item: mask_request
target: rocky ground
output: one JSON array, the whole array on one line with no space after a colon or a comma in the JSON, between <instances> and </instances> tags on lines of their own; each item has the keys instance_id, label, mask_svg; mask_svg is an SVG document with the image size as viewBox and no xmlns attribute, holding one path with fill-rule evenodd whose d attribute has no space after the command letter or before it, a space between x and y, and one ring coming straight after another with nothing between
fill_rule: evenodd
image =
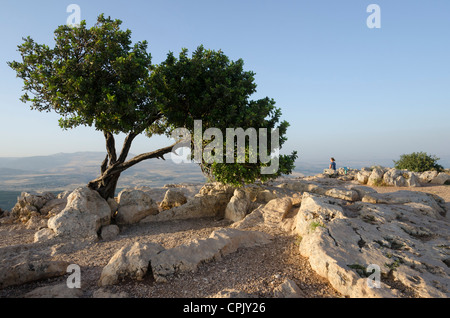
<instances>
[{"instance_id":1,"label":"rocky ground","mask_svg":"<svg viewBox=\"0 0 450 318\"><path fill-rule=\"evenodd\" d=\"M80 266L82 288L61 292L60 286L65 286L69 274L0 289L0 297L5 298L30 297L79 297L86 298L95 297L164 298L195 298L216 297L231 290L247 297L270 298L280 296L277 292L285 281L292 281L299 287L296 296L312 298L323 297L346 297L335 289L329 280L318 274L314 264L299 248L302 237L296 231L286 231L285 227L269 226L265 223L253 223L241 228L246 231L257 231L269 234L272 238L270 243L248 247L242 247L233 252L215 260L201 263L195 272L187 271L168 276L165 282L156 282L152 275L146 275L143 280L125 278L115 285L99 286L99 280L105 267L118 250L127 245L138 242L143 244L156 243L169 250L197 239L206 239L215 231L225 228L234 228L233 222L222 217L209 216L189 219L149 221L120 226L120 233L112 239L82 242L76 240L55 242L54 241L34 243L36 228L29 229L23 224L9 222L6 218L0 219L0 249L2 256L9 255L13 258L15 252L26 253L29 259L39 260L40 257L54 261L62 261ZM412 190L438 195L443 199L448 210L450 210L450 187L446 185L423 185ZM412 189L407 187L370 186L380 194ZM417 293L401 285L396 287L400 297L418 297ZM289 213L293 216L299 211L300 203L294 201ZM333 180L328 181L334 185L349 185L348 181ZM282 217L289 220L289 214ZM327 184L328 180L323 180L323 185ZM287 222L289 227L292 223Z\"/></svg>"},{"instance_id":2,"label":"rocky ground","mask_svg":"<svg viewBox=\"0 0 450 318\"><path fill-rule=\"evenodd\" d=\"M117 285L106 288L99 288L97 284L103 268L118 249L131 242L157 242L167 249L190 241L196 238L207 238L213 231L230 225L229 221L212 218L198 219L161 222L157 224L146 223L124 228L118 237L110 241L94 243L75 252L63 253L55 256L53 260L64 260L81 267L82 297L93 297L95 292L106 292L109 296L114 295L128 297L169 297L184 298L211 297L226 289L233 289L259 297L273 297L273 292L286 278L291 279L297 284L307 297L342 297L339 293L333 289L327 281L316 274L311 268L306 258L299 254L297 237L280 232L275 234L275 239L269 244L255 248L243 248L219 261L201 265L197 272L173 276L165 283L157 283L151 278L140 281L126 280ZM21 225L4 225L0 225L0 248L7 246L32 243L35 230L27 230ZM39 287L65 283L68 275L62 277L10 287L0 290L0 297L22 297Z\"/></svg>"}]
</instances>

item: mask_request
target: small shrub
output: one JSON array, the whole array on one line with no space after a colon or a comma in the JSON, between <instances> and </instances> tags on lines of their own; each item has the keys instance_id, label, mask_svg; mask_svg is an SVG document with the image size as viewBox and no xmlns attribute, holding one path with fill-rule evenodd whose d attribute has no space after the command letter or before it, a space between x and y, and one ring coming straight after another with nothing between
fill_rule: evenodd
<instances>
[{"instance_id":1,"label":"small shrub","mask_svg":"<svg viewBox=\"0 0 450 318\"><path fill-rule=\"evenodd\" d=\"M429 171L431 170L442 171L443 167L436 162L440 159L433 155L429 155L424 152L415 152L411 154L405 154L401 155L399 160L397 161L394 160L395 168L401 170L406 169L410 171L419 172Z\"/></svg>"},{"instance_id":2,"label":"small shrub","mask_svg":"<svg viewBox=\"0 0 450 318\"><path fill-rule=\"evenodd\" d=\"M391 272L397 270L397 268L401 265L399 264L404 264L404 262L402 258L395 258L393 263L389 264L385 263L385 266L389 268Z\"/></svg>"},{"instance_id":3,"label":"small shrub","mask_svg":"<svg viewBox=\"0 0 450 318\"><path fill-rule=\"evenodd\" d=\"M295 243L293 243L297 246L300 246L302 239L303 239L302 236L298 235L295 239Z\"/></svg>"},{"instance_id":4,"label":"small shrub","mask_svg":"<svg viewBox=\"0 0 450 318\"><path fill-rule=\"evenodd\" d=\"M359 276L363 278L365 278L369 277L371 273L368 273L366 267L362 265L358 264L347 264L348 267L356 271Z\"/></svg>"},{"instance_id":5,"label":"small shrub","mask_svg":"<svg viewBox=\"0 0 450 318\"><path fill-rule=\"evenodd\" d=\"M326 228L324 227L326 226L321 223L316 221L312 221L314 222L311 222L310 226L311 232L314 232L317 227L321 227Z\"/></svg>"},{"instance_id":6,"label":"small shrub","mask_svg":"<svg viewBox=\"0 0 450 318\"><path fill-rule=\"evenodd\" d=\"M380 187L378 186L383 186L387 185L385 184L383 179L382 178L378 178L373 180L372 181L372 185L375 186Z\"/></svg>"}]
</instances>

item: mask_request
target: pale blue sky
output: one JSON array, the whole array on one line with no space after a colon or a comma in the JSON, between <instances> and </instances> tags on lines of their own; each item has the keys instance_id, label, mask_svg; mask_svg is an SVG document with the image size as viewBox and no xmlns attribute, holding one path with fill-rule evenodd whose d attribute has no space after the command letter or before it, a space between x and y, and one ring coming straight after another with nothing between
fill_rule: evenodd
<instances>
[{"instance_id":1,"label":"pale blue sky","mask_svg":"<svg viewBox=\"0 0 450 318\"><path fill-rule=\"evenodd\" d=\"M233 60L243 57L246 69L256 72L257 92L253 98L269 97L274 98L283 111L283 118L290 122L287 142L281 153L298 150L302 162L327 161L332 155L341 163L350 160L365 160L375 163L379 160L397 159L401 154L424 150L441 158L441 164L450 165L450 1L381 0L309 1L242 0L86 1L18 1L2 0L0 8L0 134L0 157L15 156L48 155L60 152L104 151L103 135L90 128L78 128L71 131L63 131L58 127L56 115L31 111L29 106L20 102L22 84L5 62L20 58L16 49L22 38L29 35L38 42L52 44L53 31L68 19L67 6L73 2L81 7L81 17L91 27L100 13L123 20L123 28L129 28L133 33L133 40L147 40L154 64L161 62L169 51L178 53L184 46L191 51L201 44L210 49L222 50ZM164 138L150 139L142 137L137 139L132 149L134 153L146 152L168 144ZM381 29L369 29L366 24L368 4L377 3L381 9Z\"/></svg>"}]
</instances>

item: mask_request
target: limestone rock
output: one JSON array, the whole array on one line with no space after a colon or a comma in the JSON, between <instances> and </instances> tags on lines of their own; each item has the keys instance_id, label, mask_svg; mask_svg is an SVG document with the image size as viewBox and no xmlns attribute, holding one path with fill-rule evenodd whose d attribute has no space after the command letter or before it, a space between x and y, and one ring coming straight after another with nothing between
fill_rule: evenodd
<instances>
[{"instance_id":1,"label":"limestone rock","mask_svg":"<svg viewBox=\"0 0 450 318\"><path fill-rule=\"evenodd\" d=\"M285 198L275 199L266 204L261 210L262 215L264 220L264 224L270 227L281 227L283 219L284 219L293 206L291 198L287 197Z\"/></svg>"},{"instance_id":2,"label":"limestone rock","mask_svg":"<svg viewBox=\"0 0 450 318\"><path fill-rule=\"evenodd\" d=\"M131 224L136 223L140 221L149 215L154 215L158 214L158 207L155 201L151 197L151 196L143 191L139 190L135 190L125 189L120 192L118 196L119 206L118 211L116 216L115 216L117 224Z\"/></svg>"},{"instance_id":3,"label":"limestone rock","mask_svg":"<svg viewBox=\"0 0 450 318\"><path fill-rule=\"evenodd\" d=\"M419 181L422 183L429 183L440 173L437 171L426 171L421 173L420 173L418 177L419 177Z\"/></svg>"},{"instance_id":4,"label":"limestone rock","mask_svg":"<svg viewBox=\"0 0 450 318\"><path fill-rule=\"evenodd\" d=\"M103 226L101 229L101 231L100 235L103 240L111 240L113 239L119 234L120 230L118 226L114 224L110 224L110 225Z\"/></svg>"},{"instance_id":5,"label":"limestone rock","mask_svg":"<svg viewBox=\"0 0 450 318\"><path fill-rule=\"evenodd\" d=\"M20 219L25 222L32 216L41 216L41 211L40 211L48 201L50 201L56 198L54 194L50 192L46 192L41 194L33 194L26 192L22 192L16 204L11 211L11 215L12 217ZM44 216L48 213L42 213Z\"/></svg>"},{"instance_id":6,"label":"limestone rock","mask_svg":"<svg viewBox=\"0 0 450 318\"><path fill-rule=\"evenodd\" d=\"M385 171L380 168L374 168L369 176L367 181L367 185L372 186L378 186L382 184L383 180L383 176L385 172Z\"/></svg>"},{"instance_id":7,"label":"limestone rock","mask_svg":"<svg viewBox=\"0 0 450 318\"><path fill-rule=\"evenodd\" d=\"M68 190L64 191L60 193L57 195L57 199L67 199L69 195L70 195L72 191Z\"/></svg>"},{"instance_id":8,"label":"limestone rock","mask_svg":"<svg viewBox=\"0 0 450 318\"><path fill-rule=\"evenodd\" d=\"M219 259L224 256L234 252L238 249L244 247L250 247L270 243L271 236L265 233L253 231L243 231L229 228L215 231L206 239L195 239L188 243L166 250L160 245L153 243L144 244L137 242L133 244L126 245L115 254L103 269L99 282L100 286L112 285L118 283L121 278L128 277L134 279L141 280L147 273L150 266L153 274L157 282L162 282L166 281L166 277L178 273L190 271L196 271L198 266L203 263Z\"/></svg>"},{"instance_id":9,"label":"limestone rock","mask_svg":"<svg viewBox=\"0 0 450 318\"><path fill-rule=\"evenodd\" d=\"M334 178L338 176L338 172L336 170L332 169L324 169L323 172L324 175L331 178Z\"/></svg>"},{"instance_id":10,"label":"limestone rock","mask_svg":"<svg viewBox=\"0 0 450 318\"><path fill-rule=\"evenodd\" d=\"M326 202L330 198L304 193L301 207L296 217L297 224L296 231L301 236L300 251L303 256L308 257L311 267L320 275L328 279L332 286L342 294L351 297L398 297L407 290L414 297L448 297L450 292L449 269L445 262L448 257L446 250L450 236L448 220L444 216L442 201L438 197L421 192L399 191L395 193L366 194L361 202L356 202L350 207L343 208L338 202ZM368 266L378 266L380 277L380 288L370 288L367 282L370 274ZM347 213L350 208L353 214Z\"/></svg>"},{"instance_id":11,"label":"limestone rock","mask_svg":"<svg viewBox=\"0 0 450 318\"><path fill-rule=\"evenodd\" d=\"M445 215L446 211L445 206L445 201L437 195L432 194L423 192L399 190L399 191L388 193L376 193L368 194L363 197L362 202L366 202L376 204L405 204L414 205L420 208L423 214L428 214L433 215L436 217Z\"/></svg>"},{"instance_id":12,"label":"limestone rock","mask_svg":"<svg viewBox=\"0 0 450 318\"><path fill-rule=\"evenodd\" d=\"M233 195L234 188L229 186L223 185L219 183L212 183L208 184L205 184L200 190L198 194L186 203L180 206L162 212L156 215L150 215L140 221L144 223L151 222L157 222L170 220L206 217L224 217L226 207Z\"/></svg>"},{"instance_id":13,"label":"limestone rock","mask_svg":"<svg viewBox=\"0 0 450 318\"><path fill-rule=\"evenodd\" d=\"M118 251L110 260L107 265L103 268L99 282L99 286L106 286L118 283L120 279L127 277L139 280L142 280L148 271L150 261L153 256L164 250L163 246L153 243L144 244L137 242L136 243L127 245Z\"/></svg>"},{"instance_id":14,"label":"limestone rock","mask_svg":"<svg viewBox=\"0 0 450 318\"><path fill-rule=\"evenodd\" d=\"M69 263L62 261L34 260L30 261L25 260L19 263L11 265L8 261L0 265L0 289L10 286L20 285L26 283L65 275Z\"/></svg>"},{"instance_id":15,"label":"limestone rock","mask_svg":"<svg viewBox=\"0 0 450 318\"><path fill-rule=\"evenodd\" d=\"M261 206L257 208L250 213L245 216L245 218L240 221L236 222L231 225L232 228L240 229L244 229L248 228L253 227L264 222L264 219L262 211L265 205L261 205Z\"/></svg>"},{"instance_id":16,"label":"limestone rock","mask_svg":"<svg viewBox=\"0 0 450 318\"><path fill-rule=\"evenodd\" d=\"M243 231L229 228L215 231L206 239L196 239L188 243L163 251L152 258L151 263L154 276L157 281L165 281L167 276L182 272L195 272L200 264L220 259L221 257L234 252L238 249L244 247L250 247L269 243L271 238L268 234L262 232L252 231Z\"/></svg>"},{"instance_id":17,"label":"limestone rock","mask_svg":"<svg viewBox=\"0 0 450 318\"><path fill-rule=\"evenodd\" d=\"M111 211L111 215L114 216L115 216L117 212L119 207L119 203L117 202L115 198L108 198L107 202L109 206Z\"/></svg>"},{"instance_id":18,"label":"limestone rock","mask_svg":"<svg viewBox=\"0 0 450 318\"><path fill-rule=\"evenodd\" d=\"M335 188L331 188L325 192L325 195L331 197L344 200L351 201L356 201L360 199L359 193L353 190Z\"/></svg>"},{"instance_id":19,"label":"limestone rock","mask_svg":"<svg viewBox=\"0 0 450 318\"><path fill-rule=\"evenodd\" d=\"M43 219L37 216L31 216L30 218L25 225L27 229L38 229L46 228L47 226L47 219Z\"/></svg>"},{"instance_id":20,"label":"limestone rock","mask_svg":"<svg viewBox=\"0 0 450 318\"><path fill-rule=\"evenodd\" d=\"M357 192L360 200L367 194L377 193L377 191L372 188L367 186L357 185L355 186L351 186L350 189Z\"/></svg>"},{"instance_id":21,"label":"limestone rock","mask_svg":"<svg viewBox=\"0 0 450 318\"><path fill-rule=\"evenodd\" d=\"M53 239L56 237L56 233L51 229L47 227L37 231L34 236L34 243L40 243L48 241Z\"/></svg>"},{"instance_id":22,"label":"limestone rock","mask_svg":"<svg viewBox=\"0 0 450 318\"><path fill-rule=\"evenodd\" d=\"M307 235L315 231L317 227L324 227L326 223L336 218L344 218L344 212L342 207L332 198L317 195L309 193L304 193L302 199L302 203L296 218L294 232L302 236Z\"/></svg>"},{"instance_id":23,"label":"limestone rock","mask_svg":"<svg viewBox=\"0 0 450 318\"><path fill-rule=\"evenodd\" d=\"M67 204L63 211L55 216L49 219L48 226L57 236L96 239L98 230L104 225L108 225L110 223L111 215L111 211L107 202L95 191L86 187L82 187L77 189L70 194L67 199Z\"/></svg>"},{"instance_id":24,"label":"limestone rock","mask_svg":"<svg viewBox=\"0 0 450 318\"><path fill-rule=\"evenodd\" d=\"M286 188L294 191L301 192L309 192L319 194L324 194L327 190L326 188L321 185L317 183L312 181L299 180L294 182L284 183L280 184L278 187L282 188Z\"/></svg>"},{"instance_id":25,"label":"limestone rock","mask_svg":"<svg viewBox=\"0 0 450 318\"><path fill-rule=\"evenodd\" d=\"M386 185L400 187L404 187L408 186L407 182L403 174L403 172L394 168L391 168L385 173L383 177L383 181Z\"/></svg>"},{"instance_id":26,"label":"limestone rock","mask_svg":"<svg viewBox=\"0 0 450 318\"><path fill-rule=\"evenodd\" d=\"M360 170L356 175L356 179L359 183L363 184L367 184L368 181L370 176L373 173L370 171L364 170Z\"/></svg>"},{"instance_id":27,"label":"limestone rock","mask_svg":"<svg viewBox=\"0 0 450 318\"><path fill-rule=\"evenodd\" d=\"M177 207L182 205L186 203L187 199L184 194L180 191L175 190L173 189L169 189L165 194L163 201L160 203L160 207L164 210L168 210L174 207Z\"/></svg>"},{"instance_id":28,"label":"limestone rock","mask_svg":"<svg viewBox=\"0 0 450 318\"><path fill-rule=\"evenodd\" d=\"M416 174L412 172L406 172L406 174L404 174L404 178L405 177L407 182L407 186L412 187L420 187L420 181Z\"/></svg>"},{"instance_id":29,"label":"limestone rock","mask_svg":"<svg viewBox=\"0 0 450 318\"><path fill-rule=\"evenodd\" d=\"M203 208L208 209L215 211L214 215L220 217L224 217L225 210L227 205L234 193L235 188L228 185L224 185L220 183L214 183L210 184L205 184L196 196L197 197L203 197L202 201L201 201Z\"/></svg>"},{"instance_id":30,"label":"limestone rock","mask_svg":"<svg viewBox=\"0 0 450 318\"><path fill-rule=\"evenodd\" d=\"M445 185L450 184L450 175L446 173L442 172L437 175L437 176L432 179L431 183L436 184L442 185L447 184Z\"/></svg>"},{"instance_id":31,"label":"limestone rock","mask_svg":"<svg viewBox=\"0 0 450 318\"><path fill-rule=\"evenodd\" d=\"M84 213L78 210L69 209L65 209L59 214L49 219L48 224L49 229L55 233L55 236L61 237L84 238L94 240L97 238L97 231L101 228L101 223L98 216L94 214L88 213Z\"/></svg>"},{"instance_id":32,"label":"limestone rock","mask_svg":"<svg viewBox=\"0 0 450 318\"><path fill-rule=\"evenodd\" d=\"M244 219L248 212L251 202L247 194L244 190L240 189L236 189L233 196L227 205L225 212L225 218L234 222L240 221L240 220Z\"/></svg>"},{"instance_id":33,"label":"limestone rock","mask_svg":"<svg viewBox=\"0 0 450 318\"><path fill-rule=\"evenodd\" d=\"M274 192L267 189L260 191L256 194L255 200L258 202L268 203L270 201L277 198L277 196Z\"/></svg>"},{"instance_id":34,"label":"limestone rock","mask_svg":"<svg viewBox=\"0 0 450 318\"><path fill-rule=\"evenodd\" d=\"M67 202L67 198L64 198L60 199L56 198L48 201L45 204L40 210L41 215L47 215L49 214L53 216L61 212L66 206Z\"/></svg>"}]
</instances>

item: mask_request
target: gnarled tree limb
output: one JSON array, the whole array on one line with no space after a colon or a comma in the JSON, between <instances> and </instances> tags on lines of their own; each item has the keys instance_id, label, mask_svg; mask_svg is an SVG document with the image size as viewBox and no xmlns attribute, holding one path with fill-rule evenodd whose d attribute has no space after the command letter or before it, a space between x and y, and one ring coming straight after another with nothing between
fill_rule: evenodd
<instances>
[{"instance_id":1,"label":"gnarled tree limb","mask_svg":"<svg viewBox=\"0 0 450 318\"><path fill-rule=\"evenodd\" d=\"M165 160L164 155L171 152L174 146L175 146L182 141L178 141L173 144L155 151L141 154L123 163L118 162L110 166L104 171L100 177L96 179L91 181L88 185L89 187L93 188L104 180L114 175L119 174L125 170L145 160L156 158Z\"/></svg>"}]
</instances>

